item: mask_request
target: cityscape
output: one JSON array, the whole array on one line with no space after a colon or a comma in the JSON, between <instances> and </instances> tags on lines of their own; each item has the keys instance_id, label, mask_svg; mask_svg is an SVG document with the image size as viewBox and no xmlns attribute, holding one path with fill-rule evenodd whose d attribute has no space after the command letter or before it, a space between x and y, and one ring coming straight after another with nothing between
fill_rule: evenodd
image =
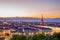
<instances>
[{"instance_id":1,"label":"cityscape","mask_svg":"<svg viewBox=\"0 0 60 40\"><path fill-rule=\"evenodd\" d=\"M4 0L2 1L0 0L0 40L60 40L60 0Z\"/></svg>"},{"instance_id":2,"label":"cityscape","mask_svg":"<svg viewBox=\"0 0 60 40\"><path fill-rule=\"evenodd\" d=\"M35 34L44 32L46 34L51 34L51 35L56 32L56 33L59 32L60 32L60 22L46 22L45 23L44 18L39 18L41 19L37 18L39 19L35 18L21 18L18 17L14 18L0 18L0 35L1 37L5 37L6 40L7 40L14 34L20 34L27 35L27 33L30 37L31 36ZM37 22L34 20L40 20L40 22L37 21ZM30 21L29 22L29 20L30 20ZM34 23L34 21L35 21L35 22ZM7 35L6 36L6 34L7 34Z\"/></svg>"}]
</instances>

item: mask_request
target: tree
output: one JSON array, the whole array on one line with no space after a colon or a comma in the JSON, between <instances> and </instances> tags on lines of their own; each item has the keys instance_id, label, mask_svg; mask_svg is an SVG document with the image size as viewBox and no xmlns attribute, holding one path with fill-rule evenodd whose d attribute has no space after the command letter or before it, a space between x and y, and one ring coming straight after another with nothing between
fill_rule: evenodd
<instances>
[{"instance_id":1,"label":"tree","mask_svg":"<svg viewBox=\"0 0 60 40\"><path fill-rule=\"evenodd\" d=\"M60 40L58 38L54 38L51 40Z\"/></svg>"},{"instance_id":2,"label":"tree","mask_svg":"<svg viewBox=\"0 0 60 40\"><path fill-rule=\"evenodd\" d=\"M19 40L27 40L27 37L24 35L20 35L19 38Z\"/></svg>"},{"instance_id":3,"label":"tree","mask_svg":"<svg viewBox=\"0 0 60 40\"><path fill-rule=\"evenodd\" d=\"M39 40L39 36L35 34L35 35L32 36L31 40Z\"/></svg>"},{"instance_id":4,"label":"tree","mask_svg":"<svg viewBox=\"0 0 60 40\"><path fill-rule=\"evenodd\" d=\"M14 34L10 40L19 40L19 35L15 34Z\"/></svg>"},{"instance_id":5,"label":"tree","mask_svg":"<svg viewBox=\"0 0 60 40\"><path fill-rule=\"evenodd\" d=\"M9 40L60 40L60 33L55 33L52 35L46 35L44 33L40 34L34 34L34 35L29 37L28 35L28 39L26 35L19 35L17 34L13 35L11 39Z\"/></svg>"},{"instance_id":6,"label":"tree","mask_svg":"<svg viewBox=\"0 0 60 40\"><path fill-rule=\"evenodd\" d=\"M36 34L30 39L33 40L46 40L46 36L43 32L42 34Z\"/></svg>"},{"instance_id":7,"label":"tree","mask_svg":"<svg viewBox=\"0 0 60 40\"><path fill-rule=\"evenodd\" d=\"M10 40L27 40L27 37L25 35L21 35L15 34L15 36L14 34Z\"/></svg>"},{"instance_id":8,"label":"tree","mask_svg":"<svg viewBox=\"0 0 60 40\"><path fill-rule=\"evenodd\" d=\"M38 34L40 40L41 39L42 40L46 40L46 36L43 32L42 34Z\"/></svg>"},{"instance_id":9,"label":"tree","mask_svg":"<svg viewBox=\"0 0 60 40\"><path fill-rule=\"evenodd\" d=\"M59 33L55 33L52 35L52 39L57 40L59 40L60 38L60 31Z\"/></svg>"}]
</instances>

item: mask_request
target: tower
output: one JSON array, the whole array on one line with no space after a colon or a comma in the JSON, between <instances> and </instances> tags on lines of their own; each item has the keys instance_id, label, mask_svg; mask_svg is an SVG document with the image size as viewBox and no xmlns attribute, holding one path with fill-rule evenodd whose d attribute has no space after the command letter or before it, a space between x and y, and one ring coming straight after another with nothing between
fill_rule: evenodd
<instances>
[{"instance_id":1,"label":"tower","mask_svg":"<svg viewBox=\"0 0 60 40\"><path fill-rule=\"evenodd\" d=\"M44 27L45 24L43 16L43 14L41 14L41 25L43 25Z\"/></svg>"}]
</instances>

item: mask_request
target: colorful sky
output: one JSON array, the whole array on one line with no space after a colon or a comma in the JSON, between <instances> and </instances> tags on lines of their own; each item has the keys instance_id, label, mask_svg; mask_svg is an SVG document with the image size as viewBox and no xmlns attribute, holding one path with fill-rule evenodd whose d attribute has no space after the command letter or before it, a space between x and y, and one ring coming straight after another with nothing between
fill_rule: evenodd
<instances>
[{"instance_id":1,"label":"colorful sky","mask_svg":"<svg viewBox=\"0 0 60 40\"><path fill-rule=\"evenodd\" d=\"M0 17L17 17L15 16L22 17L33 17L40 18L42 13L45 19L46 18L60 18L60 0L4 0L0 1Z\"/></svg>"}]
</instances>

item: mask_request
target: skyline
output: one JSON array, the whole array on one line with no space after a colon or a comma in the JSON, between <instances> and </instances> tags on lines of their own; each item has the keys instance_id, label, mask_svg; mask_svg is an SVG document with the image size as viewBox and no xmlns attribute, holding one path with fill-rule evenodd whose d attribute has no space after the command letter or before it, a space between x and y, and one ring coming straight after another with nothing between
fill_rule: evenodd
<instances>
[{"instance_id":1,"label":"skyline","mask_svg":"<svg viewBox=\"0 0 60 40\"><path fill-rule=\"evenodd\" d=\"M43 14L43 17L46 18L60 18L60 7L59 3L60 5L60 0L8 0L6 1L0 1L0 17L17 17L15 16L20 17L30 17L41 18L41 14Z\"/></svg>"}]
</instances>

